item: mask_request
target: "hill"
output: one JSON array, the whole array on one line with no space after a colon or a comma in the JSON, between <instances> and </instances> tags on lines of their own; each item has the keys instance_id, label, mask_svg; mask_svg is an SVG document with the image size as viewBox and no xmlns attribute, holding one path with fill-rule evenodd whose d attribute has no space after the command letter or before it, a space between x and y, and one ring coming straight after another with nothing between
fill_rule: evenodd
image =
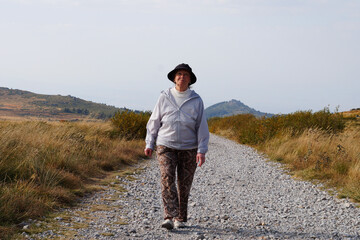
<instances>
[{"instance_id":1,"label":"hill","mask_svg":"<svg viewBox=\"0 0 360 240\"><path fill-rule=\"evenodd\" d=\"M74 120L97 119L105 119L111 117L116 112L123 109L116 107L84 100L73 96L49 95L38 94L27 91L2 87L0 87L0 119L13 119L20 118L35 119L58 120Z\"/></svg>"},{"instance_id":2,"label":"hill","mask_svg":"<svg viewBox=\"0 0 360 240\"><path fill-rule=\"evenodd\" d=\"M342 112L343 116L346 118L360 119L360 108L355 108L353 109L349 110L351 111L346 111Z\"/></svg>"},{"instance_id":3,"label":"hill","mask_svg":"<svg viewBox=\"0 0 360 240\"><path fill-rule=\"evenodd\" d=\"M265 116L271 117L275 114L264 113L251 108L240 101L234 99L230 101L226 101L215 104L205 109L205 113L207 117L207 118L216 117L221 117L234 115L241 114L245 114L249 113L254 115L258 117Z\"/></svg>"}]
</instances>

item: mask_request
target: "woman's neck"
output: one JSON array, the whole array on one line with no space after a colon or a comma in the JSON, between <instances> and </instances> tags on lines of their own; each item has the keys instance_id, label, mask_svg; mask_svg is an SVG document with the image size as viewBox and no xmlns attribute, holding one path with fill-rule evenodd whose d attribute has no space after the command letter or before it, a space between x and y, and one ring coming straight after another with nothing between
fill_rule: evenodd
<instances>
[{"instance_id":1,"label":"woman's neck","mask_svg":"<svg viewBox=\"0 0 360 240\"><path fill-rule=\"evenodd\" d=\"M189 88L187 87L181 87L177 85L175 85L175 89L180 92L184 92Z\"/></svg>"},{"instance_id":2,"label":"woman's neck","mask_svg":"<svg viewBox=\"0 0 360 240\"><path fill-rule=\"evenodd\" d=\"M187 95L190 89L188 88L184 91L179 91L175 86L173 89L173 93L179 96L186 95Z\"/></svg>"}]
</instances>

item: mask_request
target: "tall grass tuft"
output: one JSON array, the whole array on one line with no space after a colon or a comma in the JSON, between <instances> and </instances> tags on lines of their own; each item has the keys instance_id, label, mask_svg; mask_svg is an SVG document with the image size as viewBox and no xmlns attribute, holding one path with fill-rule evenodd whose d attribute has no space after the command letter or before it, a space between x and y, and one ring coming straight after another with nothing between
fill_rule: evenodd
<instances>
[{"instance_id":1,"label":"tall grass tuft","mask_svg":"<svg viewBox=\"0 0 360 240\"><path fill-rule=\"evenodd\" d=\"M9 226L20 222L26 219L42 216L57 207L72 203L79 193L86 191L86 184L90 178L103 176L106 170L117 169L123 165L135 162L143 153L143 141L139 140L127 141L123 139L111 137L113 127L110 122L87 123L81 122L77 123L61 122L20 122L0 121L0 226Z\"/></svg>"},{"instance_id":2,"label":"tall grass tuft","mask_svg":"<svg viewBox=\"0 0 360 240\"><path fill-rule=\"evenodd\" d=\"M209 120L209 130L214 133L224 136L237 141L241 143L250 145L269 155L272 159L286 164L293 174L304 179L311 180L319 180L331 187L337 188L341 196L349 197L360 203L360 144L360 125L355 121L345 120L340 112L331 113L327 107L324 110L314 113L310 111L301 111L290 114L260 119L248 114L221 118L214 118Z\"/></svg>"}]
</instances>

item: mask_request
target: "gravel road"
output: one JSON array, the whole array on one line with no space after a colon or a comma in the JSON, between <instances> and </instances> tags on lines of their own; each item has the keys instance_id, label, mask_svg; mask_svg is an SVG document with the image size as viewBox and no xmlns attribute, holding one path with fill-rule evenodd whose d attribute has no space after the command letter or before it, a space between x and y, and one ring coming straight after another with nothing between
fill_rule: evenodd
<instances>
[{"instance_id":1,"label":"gravel road","mask_svg":"<svg viewBox=\"0 0 360 240\"><path fill-rule=\"evenodd\" d=\"M30 236L23 234L27 238L97 239L360 239L360 208L356 208L354 204L344 199L337 199L311 183L295 180L281 170L278 164L269 162L260 154L251 148L211 134L206 163L202 167L197 169L189 202L189 219L186 228L168 231L160 227L163 212L160 194L160 177L156 159L144 161L140 167L144 169L139 174L119 179L122 183L115 181L102 191L84 199L76 208L64 209L62 215L55 218L49 226L58 226L38 234ZM37 222L38 227L45 222ZM123 192L121 185L127 190Z\"/></svg>"}]
</instances>

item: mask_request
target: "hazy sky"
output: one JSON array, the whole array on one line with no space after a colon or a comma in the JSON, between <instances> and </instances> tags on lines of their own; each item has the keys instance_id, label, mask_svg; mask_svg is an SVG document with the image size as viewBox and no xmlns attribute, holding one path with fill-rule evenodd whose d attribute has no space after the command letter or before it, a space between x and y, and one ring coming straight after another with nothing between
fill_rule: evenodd
<instances>
[{"instance_id":1,"label":"hazy sky","mask_svg":"<svg viewBox=\"0 0 360 240\"><path fill-rule=\"evenodd\" d=\"M338 105L342 111L360 107L360 0L164 0L0 0L0 86L31 91L36 93L70 95L96 102L139 110L152 110L161 90L173 86L165 75L178 64L184 62L190 64L199 81L192 88L202 96L206 107L219 102L236 99L260 111L272 113L287 113L299 110L319 110L329 105L332 111Z\"/></svg>"}]
</instances>

